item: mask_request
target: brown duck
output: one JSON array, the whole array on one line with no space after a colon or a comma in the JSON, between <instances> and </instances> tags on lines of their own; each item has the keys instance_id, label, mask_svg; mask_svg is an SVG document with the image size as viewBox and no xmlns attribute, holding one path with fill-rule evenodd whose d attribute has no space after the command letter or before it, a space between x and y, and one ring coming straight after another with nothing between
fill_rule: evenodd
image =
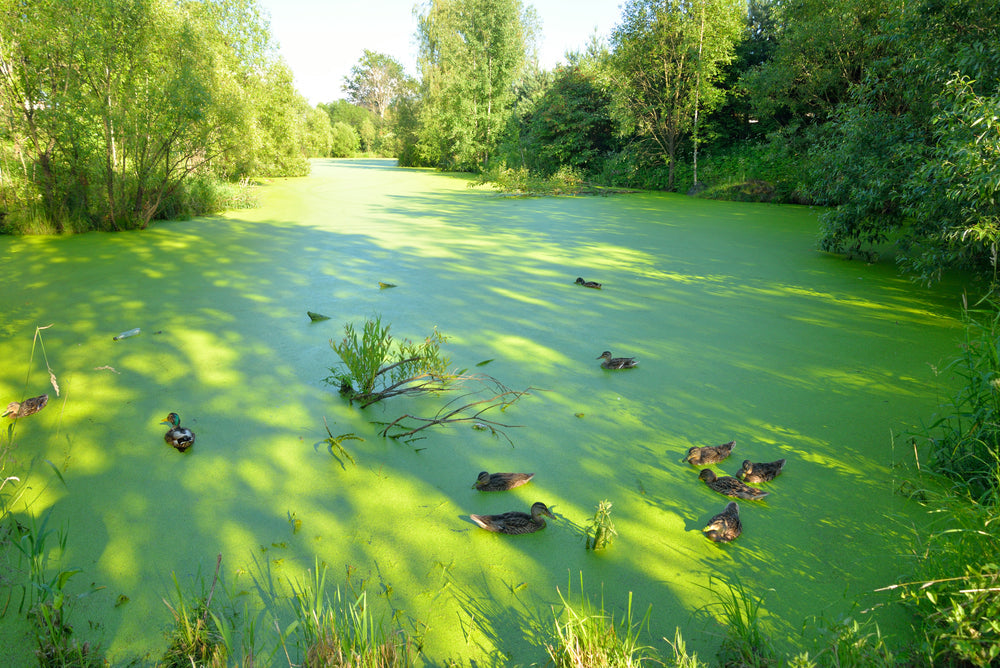
<instances>
[{"instance_id":1,"label":"brown duck","mask_svg":"<svg viewBox=\"0 0 1000 668\"><path fill-rule=\"evenodd\" d=\"M730 442L715 446L690 447L684 460L696 466L718 463L729 457L736 441L730 441Z\"/></svg>"},{"instance_id":2,"label":"brown duck","mask_svg":"<svg viewBox=\"0 0 1000 668\"><path fill-rule=\"evenodd\" d=\"M485 471L479 472L478 479L472 487L481 491L505 491L518 487L527 483L534 477L535 473L495 473L491 474Z\"/></svg>"},{"instance_id":3,"label":"brown duck","mask_svg":"<svg viewBox=\"0 0 1000 668\"><path fill-rule=\"evenodd\" d=\"M747 485L735 477L727 476L718 477L714 471L710 469L703 469L699 475L699 479L705 482L708 487L717 492L726 496L748 499L749 500L761 500L770 493Z\"/></svg>"},{"instance_id":4,"label":"brown duck","mask_svg":"<svg viewBox=\"0 0 1000 668\"><path fill-rule=\"evenodd\" d=\"M45 394L27 399L22 402L13 401L9 403L3 414L10 419L25 417L32 415L40 411L47 405L48 399L48 395Z\"/></svg>"},{"instance_id":5,"label":"brown duck","mask_svg":"<svg viewBox=\"0 0 1000 668\"><path fill-rule=\"evenodd\" d=\"M575 283L584 287L595 289L602 289L602 284L598 282L594 281L585 281L582 277L578 277L575 282Z\"/></svg>"},{"instance_id":6,"label":"brown duck","mask_svg":"<svg viewBox=\"0 0 1000 668\"><path fill-rule=\"evenodd\" d=\"M737 473L737 477L747 482L758 483L771 481L781 473L786 462L785 458L771 462L757 463L744 460L742 464L741 470Z\"/></svg>"},{"instance_id":7,"label":"brown duck","mask_svg":"<svg viewBox=\"0 0 1000 668\"><path fill-rule=\"evenodd\" d=\"M627 369L636 367L638 363L634 357L612 357L611 351L604 351L597 359L602 359L601 368L616 370L621 369Z\"/></svg>"},{"instance_id":8,"label":"brown duck","mask_svg":"<svg viewBox=\"0 0 1000 668\"><path fill-rule=\"evenodd\" d=\"M469 517L477 524L488 531L512 535L532 533L545 528L546 522L540 515L546 515L553 518L555 517L543 502L536 502L531 506L530 515L519 511L512 511L496 515L479 515L473 514Z\"/></svg>"},{"instance_id":9,"label":"brown duck","mask_svg":"<svg viewBox=\"0 0 1000 668\"><path fill-rule=\"evenodd\" d=\"M706 537L715 542L728 542L733 540L741 534L742 530L742 526L739 514L739 505L735 502L729 502L722 512L712 517L710 521L702 531Z\"/></svg>"}]
</instances>

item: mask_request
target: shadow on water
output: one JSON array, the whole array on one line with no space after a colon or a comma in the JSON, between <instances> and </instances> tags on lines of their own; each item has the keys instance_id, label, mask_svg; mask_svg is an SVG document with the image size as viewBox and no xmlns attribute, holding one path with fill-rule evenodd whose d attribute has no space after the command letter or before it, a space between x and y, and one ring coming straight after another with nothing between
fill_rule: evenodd
<instances>
[{"instance_id":1,"label":"shadow on water","mask_svg":"<svg viewBox=\"0 0 1000 668\"><path fill-rule=\"evenodd\" d=\"M300 577L318 559L382 585L392 608L418 620L430 665L449 657L486 663L497 651L512 665L541 661L558 587L583 572L613 610L634 593L634 609L652 608L649 643L662 650L678 625L692 648L709 654L719 641L708 582L738 578L764 599L765 622L782 644L796 646L804 618L878 609L884 632L906 635L906 616L872 591L906 573L908 528L925 522L918 509L897 495L893 435L931 413L943 386L933 368L952 352L957 329L957 285L929 291L911 285L887 266L864 267L815 252L815 215L803 208L704 202L664 194L603 198L508 199L465 186L464 180L422 170L400 170L389 161L316 161L311 178L271 183L262 209L157 226L146 232L0 240L3 277L1 343L0 402L46 390L49 377L36 351L31 369L33 328L45 324L44 349L63 391L43 412L17 424L16 465L44 457L59 468L65 485L38 466L26 481L32 514L52 511L70 530L65 562L107 589L87 599L84 616L116 658L159 651L170 615L160 600L178 579L210 571L221 551L226 579L238 590L251 561L264 560L282 582ZM373 421L436 412L440 398L398 399L363 411L347 405L323 380L337 361L328 341L376 312L398 337L423 338L437 326L456 367L482 368L512 389L540 388L508 410L513 444L470 429L440 428L412 446L381 438ZM737 449L716 471L734 474L742 460L790 460L765 501L741 503L745 535L729 546L709 543L699 530L725 504L682 459L688 447L733 440ZM544 532L515 538L488 534L468 522L468 514L523 509L543 499L558 515ZM603 555L585 551L581 531L601 499L611 499L619 538ZM469 488L482 469L535 471L536 480L507 494L483 494ZM183 455L163 444L161 419L172 409L198 434L196 446ZM323 447L325 416L333 433L354 433L365 440L344 442L358 465L336 459ZM604 349L640 358L638 370L603 371L595 358ZM600 292L573 285L576 276L605 283ZM138 337L113 342L113 334L141 326ZM331 316L311 323L306 310Z\"/></svg>"}]
</instances>

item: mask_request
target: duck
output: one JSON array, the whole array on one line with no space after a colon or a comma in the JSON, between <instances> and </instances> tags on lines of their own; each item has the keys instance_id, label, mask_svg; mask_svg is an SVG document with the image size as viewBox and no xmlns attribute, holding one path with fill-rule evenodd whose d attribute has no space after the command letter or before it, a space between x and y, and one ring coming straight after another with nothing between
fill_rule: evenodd
<instances>
[{"instance_id":1,"label":"duck","mask_svg":"<svg viewBox=\"0 0 1000 668\"><path fill-rule=\"evenodd\" d=\"M164 441L182 453L194 445L195 435L192 430L180 426L180 419L178 413L172 412L160 424L170 424L171 427L164 436Z\"/></svg>"},{"instance_id":2,"label":"duck","mask_svg":"<svg viewBox=\"0 0 1000 668\"><path fill-rule=\"evenodd\" d=\"M733 540L742 534L742 526L739 514L739 505L735 502L729 502L722 512L712 517L707 525L702 531L706 537L715 542L728 542Z\"/></svg>"},{"instance_id":3,"label":"duck","mask_svg":"<svg viewBox=\"0 0 1000 668\"><path fill-rule=\"evenodd\" d=\"M476 483L472 487L481 491L505 491L518 487L527 483L534 477L535 473L495 473L491 474L485 471L479 473Z\"/></svg>"},{"instance_id":4,"label":"duck","mask_svg":"<svg viewBox=\"0 0 1000 668\"><path fill-rule=\"evenodd\" d=\"M594 281L585 281L582 277L578 277L574 283L585 287L595 289L602 289L602 284L598 282Z\"/></svg>"},{"instance_id":5,"label":"duck","mask_svg":"<svg viewBox=\"0 0 1000 668\"><path fill-rule=\"evenodd\" d=\"M718 463L729 457L736 441L730 441L730 442L715 446L690 447L684 460L696 466Z\"/></svg>"},{"instance_id":6,"label":"duck","mask_svg":"<svg viewBox=\"0 0 1000 668\"><path fill-rule=\"evenodd\" d=\"M726 476L718 477L714 471L710 469L703 469L699 475L699 479L705 482L708 487L717 492L726 496L748 499L749 500L760 500L767 496L769 492L752 487L732 476Z\"/></svg>"},{"instance_id":7,"label":"duck","mask_svg":"<svg viewBox=\"0 0 1000 668\"><path fill-rule=\"evenodd\" d=\"M623 358L615 358L610 351L604 351L597 359L603 360L600 367L607 369L627 369L636 367L638 363L634 357Z\"/></svg>"},{"instance_id":8,"label":"duck","mask_svg":"<svg viewBox=\"0 0 1000 668\"><path fill-rule=\"evenodd\" d=\"M482 528L492 532L514 535L532 533L545 528L546 522L540 515L546 515L554 519L554 516L545 504L541 502L535 502L531 507L529 514L518 511L512 511L496 515L470 515L471 519Z\"/></svg>"},{"instance_id":9,"label":"duck","mask_svg":"<svg viewBox=\"0 0 1000 668\"><path fill-rule=\"evenodd\" d=\"M786 462L785 458L771 462L757 463L746 460L743 461L741 469L737 474L737 477L747 482L758 483L771 481L781 473Z\"/></svg>"},{"instance_id":10,"label":"duck","mask_svg":"<svg viewBox=\"0 0 1000 668\"><path fill-rule=\"evenodd\" d=\"M12 419L30 416L42 410L47 404L49 398L47 394L43 394L38 396L27 399L22 402L13 401L9 403L2 415Z\"/></svg>"}]
</instances>

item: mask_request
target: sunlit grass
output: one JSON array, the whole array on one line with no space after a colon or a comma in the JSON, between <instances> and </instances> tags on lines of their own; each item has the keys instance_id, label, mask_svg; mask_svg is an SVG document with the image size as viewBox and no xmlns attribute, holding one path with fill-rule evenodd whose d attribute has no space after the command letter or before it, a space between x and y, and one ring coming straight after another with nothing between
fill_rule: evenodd
<instances>
[{"instance_id":1,"label":"sunlit grass","mask_svg":"<svg viewBox=\"0 0 1000 668\"><path fill-rule=\"evenodd\" d=\"M570 603L560 590L559 595L563 607L555 618L555 635L554 642L545 646L555 668L633 668L658 662L654 658L655 654L652 648L641 643L640 636L648 627L650 608L640 620L633 616L631 591L629 593L624 615L616 621L614 614L607 612L603 599L596 605L585 595L576 604Z\"/></svg>"}]
</instances>

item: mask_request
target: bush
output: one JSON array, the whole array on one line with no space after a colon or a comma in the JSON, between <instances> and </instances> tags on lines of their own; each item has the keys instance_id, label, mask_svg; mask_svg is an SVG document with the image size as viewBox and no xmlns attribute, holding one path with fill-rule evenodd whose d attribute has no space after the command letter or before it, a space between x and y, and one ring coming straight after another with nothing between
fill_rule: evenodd
<instances>
[{"instance_id":1,"label":"bush","mask_svg":"<svg viewBox=\"0 0 1000 668\"><path fill-rule=\"evenodd\" d=\"M356 130L346 123L339 121L332 125L330 147L331 157L350 157L358 153L360 146L360 139Z\"/></svg>"}]
</instances>

